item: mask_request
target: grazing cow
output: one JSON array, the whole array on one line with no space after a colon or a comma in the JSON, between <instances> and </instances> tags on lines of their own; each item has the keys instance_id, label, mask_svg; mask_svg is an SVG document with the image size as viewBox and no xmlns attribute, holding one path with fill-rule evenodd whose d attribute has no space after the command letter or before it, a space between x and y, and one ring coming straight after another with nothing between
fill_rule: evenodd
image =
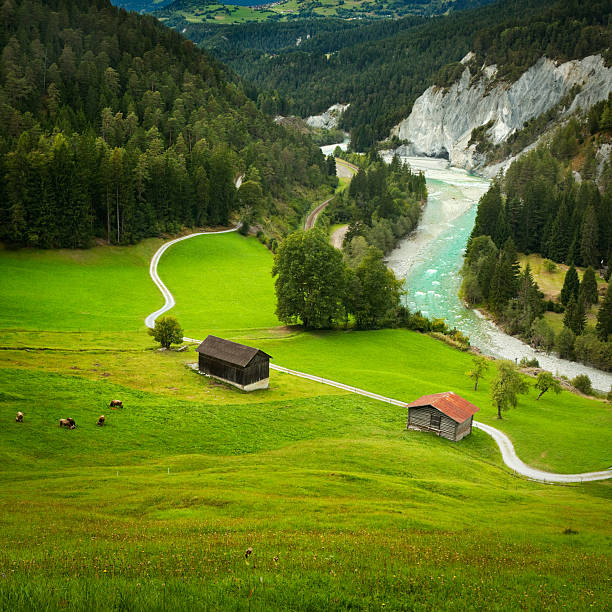
<instances>
[{"instance_id":1,"label":"grazing cow","mask_svg":"<svg viewBox=\"0 0 612 612\"><path fill-rule=\"evenodd\" d=\"M123 406L122 402L123 401L114 399L115 400L111 400L109 407L112 409L116 409L117 407L122 408Z\"/></svg>"},{"instance_id":2,"label":"grazing cow","mask_svg":"<svg viewBox=\"0 0 612 612\"><path fill-rule=\"evenodd\" d=\"M59 421L59 425L60 429L62 427L70 428L70 423L68 419L60 419Z\"/></svg>"},{"instance_id":3,"label":"grazing cow","mask_svg":"<svg viewBox=\"0 0 612 612\"><path fill-rule=\"evenodd\" d=\"M23 413L20 411L18 411L16 417L15 421L18 423L22 423L23 421Z\"/></svg>"},{"instance_id":4,"label":"grazing cow","mask_svg":"<svg viewBox=\"0 0 612 612\"><path fill-rule=\"evenodd\" d=\"M105 416L103 415L101 415L98 420L97 423L98 426L103 426L105 423Z\"/></svg>"}]
</instances>

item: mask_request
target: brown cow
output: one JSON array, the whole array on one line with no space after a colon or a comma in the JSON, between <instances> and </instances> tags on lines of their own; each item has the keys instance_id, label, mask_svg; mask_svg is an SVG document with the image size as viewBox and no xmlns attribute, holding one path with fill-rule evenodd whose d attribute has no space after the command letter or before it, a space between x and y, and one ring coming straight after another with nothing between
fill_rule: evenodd
<instances>
[{"instance_id":1,"label":"brown cow","mask_svg":"<svg viewBox=\"0 0 612 612\"><path fill-rule=\"evenodd\" d=\"M97 423L98 426L103 426L105 423L105 416L103 415L101 415L98 420Z\"/></svg>"},{"instance_id":2,"label":"brown cow","mask_svg":"<svg viewBox=\"0 0 612 612\"><path fill-rule=\"evenodd\" d=\"M23 421L23 413L20 411L18 411L16 417L15 421L18 423L22 423Z\"/></svg>"},{"instance_id":3,"label":"brown cow","mask_svg":"<svg viewBox=\"0 0 612 612\"><path fill-rule=\"evenodd\" d=\"M59 426L61 427L65 427L69 429L75 429L76 425L74 419L70 418L66 419L60 419L59 422Z\"/></svg>"},{"instance_id":4,"label":"brown cow","mask_svg":"<svg viewBox=\"0 0 612 612\"><path fill-rule=\"evenodd\" d=\"M111 400L109 407L112 409L116 409L117 407L122 408L123 406L122 402L123 401L114 399L115 400Z\"/></svg>"}]
</instances>

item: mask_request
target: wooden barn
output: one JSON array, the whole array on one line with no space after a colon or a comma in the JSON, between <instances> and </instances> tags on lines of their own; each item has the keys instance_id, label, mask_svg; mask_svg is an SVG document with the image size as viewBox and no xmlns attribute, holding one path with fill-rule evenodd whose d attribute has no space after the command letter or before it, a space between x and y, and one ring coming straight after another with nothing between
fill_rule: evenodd
<instances>
[{"instance_id":1,"label":"wooden barn","mask_svg":"<svg viewBox=\"0 0 612 612\"><path fill-rule=\"evenodd\" d=\"M472 430L473 415L480 409L455 393L450 391L424 396L407 405L408 411L408 417L407 428L434 432L438 435L453 441L458 441L470 434Z\"/></svg>"},{"instance_id":2,"label":"wooden barn","mask_svg":"<svg viewBox=\"0 0 612 612\"><path fill-rule=\"evenodd\" d=\"M269 388L269 361L271 356L258 349L223 339L215 336L210 335L195 349L199 354L199 371L247 391Z\"/></svg>"}]
</instances>

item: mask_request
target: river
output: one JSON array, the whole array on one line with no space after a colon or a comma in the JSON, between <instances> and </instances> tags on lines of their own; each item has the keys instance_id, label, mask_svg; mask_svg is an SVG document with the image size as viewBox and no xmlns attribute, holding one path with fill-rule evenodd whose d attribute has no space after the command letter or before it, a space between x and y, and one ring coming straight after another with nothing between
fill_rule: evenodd
<instances>
[{"instance_id":1,"label":"river","mask_svg":"<svg viewBox=\"0 0 612 612\"><path fill-rule=\"evenodd\" d=\"M487 355L519 361L522 357L538 359L540 366L554 373L572 378L583 373L588 375L595 389L608 391L612 384L612 374L537 351L517 338L505 334L478 312L465 307L457 295L461 282L460 273L465 245L473 227L479 199L490 186L487 180L470 175L464 170L449 167L446 161L427 158L404 158L414 170L423 170L426 176L429 196L420 224L414 233L402 241L388 257L387 262L398 278L405 278L406 302L411 310L420 310L429 317L439 317L469 336L472 344Z\"/></svg>"}]
</instances>

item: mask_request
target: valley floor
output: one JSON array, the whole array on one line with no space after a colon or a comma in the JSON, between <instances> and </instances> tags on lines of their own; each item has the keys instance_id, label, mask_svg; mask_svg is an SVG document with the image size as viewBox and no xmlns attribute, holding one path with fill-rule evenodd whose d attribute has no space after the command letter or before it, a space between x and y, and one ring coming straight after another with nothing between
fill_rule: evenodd
<instances>
[{"instance_id":1,"label":"valley floor","mask_svg":"<svg viewBox=\"0 0 612 612\"><path fill-rule=\"evenodd\" d=\"M148 241L136 247L78 252L0 251L2 350L0 354L0 458L0 609L71 609L437 609L602 609L610 605L610 482L553 487L518 478L505 468L493 440L478 431L459 444L405 429L405 409L275 372L269 390L245 394L195 375L184 364L196 360L193 352L155 351L142 320L162 304L148 276L148 263L161 241ZM271 254L254 239L231 235L195 238L173 246L160 262L160 274L178 301L173 311L191 338L212 333L261 347L278 363L409 401L426 393L451 389L480 406L479 420L501 427L511 437L521 458L540 469L571 472L609 468L611 406L567 393L537 401L534 390L499 424L489 400L487 379L475 393L466 375L471 358L429 337L405 331L303 333L275 321ZM75 431L59 429L57 420L71 415L78 422ZM126 407L111 412L108 401L120 397ZM17 409L25 412L24 424L13 423ZM108 417L105 428L94 425L100 413Z\"/></svg>"}]
</instances>

